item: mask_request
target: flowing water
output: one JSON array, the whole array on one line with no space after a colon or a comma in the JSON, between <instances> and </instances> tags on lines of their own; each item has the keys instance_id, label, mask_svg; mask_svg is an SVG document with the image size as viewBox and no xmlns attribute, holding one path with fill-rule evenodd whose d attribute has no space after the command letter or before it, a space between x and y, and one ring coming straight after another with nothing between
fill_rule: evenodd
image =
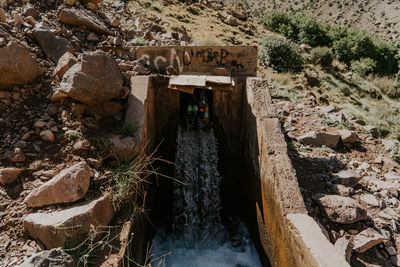
<instances>
[{"instance_id":1,"label":"flowing water","mask_svg":"<svg viewBox=\"0 0 400 267\"><path fill-rule=\"evenodd\" d=\"M229 232L220 223L221 203L219 193L221 180L217 168L218 164L217 141L212 128L207 127L187 128L178 129L176 159L175 178L183 183L174 183L174 219L171 233L167 233L164 229L159 229L153 241L152 252L152 266L181 267L226 267L230 266L237 267L253 267L262 266L254 246L250 240L249 234L245 225L237 219L230 218Z\"/></svg>"}]
</instances>

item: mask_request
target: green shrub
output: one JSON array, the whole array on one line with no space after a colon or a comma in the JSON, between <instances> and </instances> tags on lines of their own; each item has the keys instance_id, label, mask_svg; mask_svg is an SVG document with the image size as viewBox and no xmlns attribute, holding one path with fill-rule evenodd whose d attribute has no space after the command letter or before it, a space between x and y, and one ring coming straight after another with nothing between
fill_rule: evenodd
<instances>
[{"instance_id":1,"label":"green shrub","mask_svg":"<svg viewBox=\"0 0 400 267\"><path fill-rule=\"evenodd\" d=\"M311 56L314 63L321 65L325 69L331 66L334 58L334 55L331 49L327 47L317 47L311 50Z\"/></svg>"},{"instance_id":2,"label":"green shrub","mask_svg":"<svg viewBox=\"0 0 400 267\"><path fill-rule=\"evenodd\" d=\"M376 61L370 58L362 58L359 60L355 60L351 62L351 70L357 73L359 76L364 77L368 74L373 72L375 70L376 66Z\"/></svg>"},{"instance_id":3,"label":"green shrub","mask_svg":"<svg viewBox=\"0 0 400 267\"><path fill-rule=\"evenodd\" d=\"M148 46L149 44L148 40L147 40L142 37L136 37L134 38L129 42L137 46Z\"/></svg>"},{"instance_id":4,"label":"green shrub","mask_svg":"<svg viewBox=\"0 0 400 267\"><path fill-rule=\"evenodd\" d=\"M270 13L269 11L261 21L268 29L276 33L278 33L284 36L297 41L298 31L297 27L293 24L292 23L288 13L283 12L279 11L271 11Z\"/></svg>"},{"instance_id":5,"label":"green shrub","mask_svg":"<svg viewBox=\"0 0 400 267\"><path fill-rule=\"evenodd\" d=\"M300 13L293 14L277 11L272 11L267 13L261 21L272 31L282 35L294 41L294 42L307 44L313 47L322 46L332 47L334 53L338 59L349 65L354 61L358 61L364 58L370 58L376 61L376 66L373 72L382 75L389 75L397 73L400 67L398 63L400 56L399 49L392 43L375 37L363 30L334 25L330 25L325 23L320 23L310 16Z\"/></svg>"},{"instance_id":6,"label":"green shrub","mask_svg":"<svg viewBox=\"0 0 400 267\"><path fill-rule=\"evenodd\" d=\"M266 37L261 41L260 46L260 53L259 57L262 62L280 72L298 72L302 70L304 62L304 60L301 54L300 48L295 44L289 40L283 38L275 37Z\"/></svg>"},{"instance_id":7,"label":"green shrub","mask_svg":"<svg viewBox=\"0 0 400 267\"><path fill-rule=\"evenodd\" d=\"M297 28L298 34L296 41L303 44L307 44L313 47L322 46L330 46L331 43L330 38L327 32L327 28L326 28L320 23L310 16L306 15L302 13L299 13L293 16L292 23Z\"/></svg>"}]
</instances>

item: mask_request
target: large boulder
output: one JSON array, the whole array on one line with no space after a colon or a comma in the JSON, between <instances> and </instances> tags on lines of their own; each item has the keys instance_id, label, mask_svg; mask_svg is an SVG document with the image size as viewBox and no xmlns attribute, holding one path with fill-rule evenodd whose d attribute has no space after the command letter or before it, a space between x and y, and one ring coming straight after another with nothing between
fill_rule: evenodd
<instances>
[{"instance_id":1,"label":"large boulder","mask_svg":"<svg viewBox=\"0 0 400 267\"><path fill-rule=\"evenodd\" d=\"M121 93L123 81L121 73L113 57L105 52L97 51L83 54L81 61L72 66L64 75L58 91L60 94L55 93L60 97L68 96L87 105L95 105L116 97ZM53 101L58 98L53 95Z\"/></svg>"},{"instance_id":2,"label":"large boulder","mask_svg":"<svg viewBox=\"0 0 400 267\"><path fill-rule=\"evenodd\" d=\"M349 197L344 197L335 195L318 194L312 197L322 208L332 222L343 224L350 224L358 221L367 219L367 214L365 210L360 206L359 202Z\"/></svg>"},{"instance_id":3,"label":"large boulder","mask_svg":"<svg viewBox=\"0 0 400 267\"><path fill-rule=\"evenodd\" d=\"M73 257L65 252L59 249L54 248L56 249L47 250L34 254L20 265L17 267L56 267L54 266L61 267L76 267L75 262Z\"/></svg>"},{"instance_id":4,"label":"large boulder","mask_svg":"<svg viewBox=\"0 0 400 267\"><path fill-rule=\"evenodd\" d=\"M15 181L23 171L22 169L14 168L0 168L0 184L3 185L9 184Z\"/></svg>"},{"instance_id":5,"label":"large boulder","mask_svg":"<svg viewBox=\"0 0 400 267\"><path fill-rule=\"evenodd\" d=\"M89 187L91 174L90 169L86 162L81 162L64 170L38 188L33 190L24 200L25 204L29 207L39 207L54 204L74 202L84 197Z\"/></svg>"},{"instance_id":6,"label":"large boulder","mask_svg":"<svg viewBox=\"0 0 400 267\"><path fill-rule=\"evenodd\" d=\"M67 25L76 27L83 26L92 31L102 34L110 34L112 33L107 27L105 23L97 16L92 12L88 10L83 9L71 8L64 8L61 12L59 19L60 22Z\"/></svg>"},{"instance_id":7,"label":"large boulder","mask_svg":"<svg viewBox=\"0 0 400 267\"><path fill-rule=\"evenodd\" d=\"M112 218L113 214L113 208L109 194L85 204L63 210L50 213L35 213L27 215L23 220L23 224L28 233L34 238L39 239L48 249L52 248L59 247L66 241L67 237L71 238L75 241L83 240L92 228L93 227L95 231L99 231L100 228L108 225Z\"/></svg>"},{"instance_id":8,"label":"large boulder","mask_svg":"<svg viewBox=\"0 0 400 267\"><path fill-rule=\"evenodd\" d=\"M331 148L336 148L339 142L341 135L337 133L333 133L314 131L312 131L298 138L298 141L303 144L315 146L319 147L324 145Z\"/></svg>"},{"instance_id":9,"label":"large boulder","mask_svg":"<svg viewBox=\"0 0 400 267\"><path fill-rule=\"evenodd\" d=\"M6 46L0 48L0 88L6 88L11 87L14 85L22 85L33 81L42 74L42 70L38 67L32 55L24 48L20 45L15 42L11 42Z\"/></svg>"},{"instance_id":10,"label":"large boulder","mask_svg":"<svg viewBox=\"0 0 400 267\"><path fill-rule=\"evenodd\" d=\"M41 25L37 27L33 30L33 35L36 40L39 44L45 53L50 57L53 62L58 63L59 59L67 52L73 52L73 48L69 41L59 36L54 35L50 30L46 28ZM41 24L36 24L39 25Z\"/></svg>"}]
</instances>

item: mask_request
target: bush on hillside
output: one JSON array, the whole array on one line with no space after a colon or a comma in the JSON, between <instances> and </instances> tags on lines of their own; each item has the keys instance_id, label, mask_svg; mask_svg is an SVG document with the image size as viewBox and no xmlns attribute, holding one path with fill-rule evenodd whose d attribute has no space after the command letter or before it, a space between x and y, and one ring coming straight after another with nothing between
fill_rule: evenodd
<instances>
[{"instance_id":1,"label":"bush on hillside","mask_svg":"<svg viewBox=\"0 0 400 267\"><path fill-rule=\"evenodd\" d=\"M262 21L270 30L282 35L300 44L301 43L307 44L313 47L323 46L332 47L334 53L339 60L349 65L354 61L359 61L363 58L369 58L375 60L376 66L373 72L382 75L391 75L397 73L400 69L396 55L399 51L393 43L375 37L363 30L348 28L342 26L332 25L317 22L315 19L302 13L292 14L276 11L271 11L266 14Z\"/></svg>"},{"instance_id":2,"label":"bush on hillside","mask_svg":"<svg viewBox=\"0 0 400 267\"><path fill-rule=\"evenodd\" d=\"M304 62L301 52L300 48L294 43L289 40L283 38L271 36L263 39L260 44L260 60L267 65L273 68L279 72L298 72L302 70Z\"/></svg>"},{"instance_id":3,"label":"bush on hillside","mask_svg":"<svg viewBox=\"0 0 400 267\"><path fill-rule=\"evenodd\" d=\"M326 69L330 67L332 64L334 57L334 55L331 48L326 47L317 47L311 50L311 56L314 63L320 65L324 68Z\"/></svg>"},{"instance_id":4,"label":"bush on hillside","mask_svg":"<svg viewBox=\"0 0 400 267\"><path fill-rule=\"evenodd\" d=\"M370 58L362 58L359 60L355 60L351 62L351 70L357 73L359 76L364 77L368 74L373 72L375 70L376 66L376 61Z\"/></svg>"},{"instance_id":5,"label":"bush on hillside","mask_svg":"<svg viewBox=\"0 0 400 267\"><path fill-rule=\"evenodd\" d=\"M296 41L300 43L309 45L313 47L322 46L327 46L331 45L331 41L329 36L327 32L327 28L310 16L306 15L302 13L299 13L292 17L292 21L293 27L297 28L298 33Z\"/></svg>"},{"instance_id":6,"label":"bush on hillside","mask_svg":"<svg viewBox=\"0 0 400 267\"><path fill-rule=\"evenodd\" d=\"M292 23L288 13L279 11L272 11L267 13L263 19L261 19L261 22L270 30L276 33L280 34L293 40L297 40L298 33L298 29Z\"/></svg>"}]
</instances>

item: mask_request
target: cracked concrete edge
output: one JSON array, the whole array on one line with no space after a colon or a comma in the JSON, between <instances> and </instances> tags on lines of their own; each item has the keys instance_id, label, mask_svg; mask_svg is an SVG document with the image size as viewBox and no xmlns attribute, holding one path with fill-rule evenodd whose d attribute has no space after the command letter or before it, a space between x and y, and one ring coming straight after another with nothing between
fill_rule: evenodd
<instances>
[{"instance_id":1,"label":"cracked concrete edge","mask_svg":"<svg viewBox=\"0 0 400 267\"><path fill-rule=\"evenodd\" d=\"M315 220L306 214L288 214L286 218L288 222L288 231L291 232L291 242L294 249L298 249L296 255L299 256L297 260L300 266L342 267L350 266L342 256L338 253L333 244L329 242Z\"/></svg>"}]
</instances>

